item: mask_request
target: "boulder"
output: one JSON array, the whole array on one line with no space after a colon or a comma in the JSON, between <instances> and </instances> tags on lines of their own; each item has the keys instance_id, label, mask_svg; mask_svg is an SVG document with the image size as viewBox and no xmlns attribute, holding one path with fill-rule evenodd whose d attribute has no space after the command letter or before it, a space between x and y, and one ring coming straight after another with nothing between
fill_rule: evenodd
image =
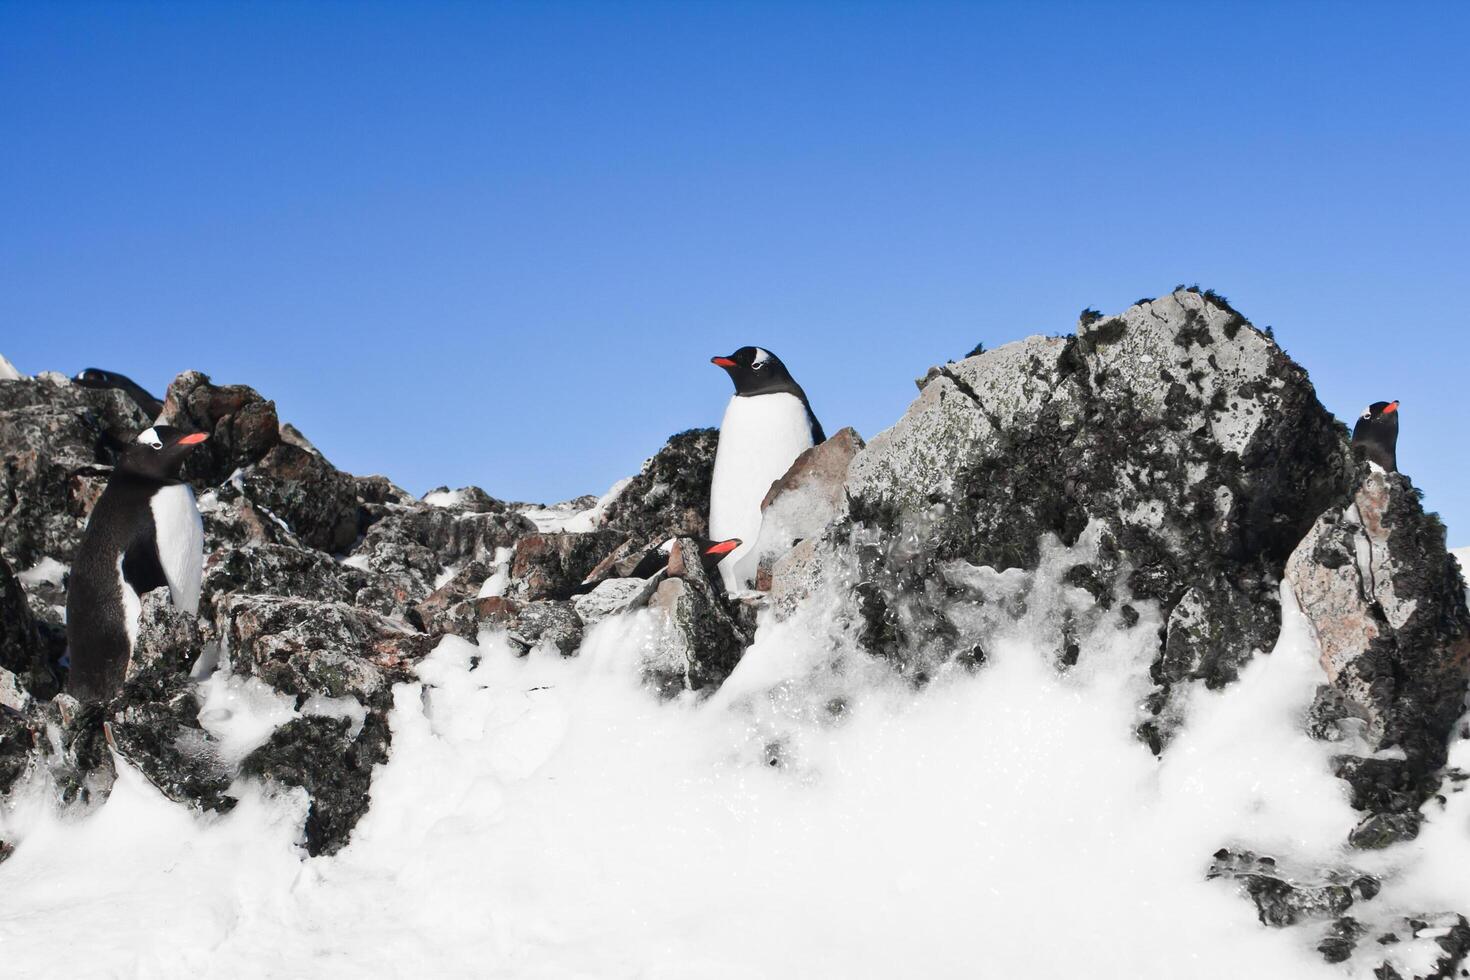
<instances>
[{"instance_id":1,"label":"boulder","mask_svg":"<svg viewBox=\"0 0 1470 980\"><path fill-rule=\"evenodd\" d=\"M528 600L547 599L569 599L574 591L612 550L617 548L623 540L621 532L613 530L601 530L587 533L565 532L527 535L516 542L510 569L514 594Z\"/></svg>"},{"instance_id":2,"label":"boulder","mask_svg":"<svg viewBox=\"0 0 1470 980\"><path fill-rule=\"evenodd\" d=\"M770 582L772 566L798 542L819 537L833 522L847 516L846 482L852 461L864 446L861 436L852 428L845 428L799 455L782 478L774 482L761 503L762 521L756 545L742 558L741 565L753 570L753 574L737 573L737 578L756 579L758 586Z\"/></svg>"},{"instance_id":3,"label":"boulder","mask_svg":"<svg viewBox=\"0 0 1470 980\"><path fill-rule=\"evenodd\" d=\"M165 397L164 417L176 427L208 433L211 438L190 455L184 466L184 476L200 490L222 483L234 472L258 462L281 442L280 426L274 403L265 399L252 388L242 385L215 385L203 372L187 371L174 378Z\"/></svg>"},{"instance_id":4,"label":"boulder","mask_svg":"<svg viewBox=\"0 0 1470 980\"><path fill-rule=\"evenodd\" d=\"M60 636L59 648L54 633L46 633L34 618L24 589L4 558L0 556L0 666L11 678L9 683L42 700L47 700L60 690L59 668L55 662L65 650L64 634ZM11 703L0 695L0 703Z\"/></svg>"},{"instance_id":5,"label":"boulder","mask_svg":"<svg viewBox=\"0 0 1470 980\"><path fill-rule=\"evenodd\" d=\"M332 554L345 552L355 543L365 519L358 502L353 478L334 467L317 453L282 443L272 448L261 460L245 469L242 475L244 493L256 506L284 524L298 540L309 547Z\"/></svg>"},{"instance_id":6,"label":"boulder","mask_svg":"<svg viewBox=\"0 0 1470 980\"><path fill-rule=\"evenodd\" d=\"M709 497L715 453L718 445L718 430L713 428L687 430L672 436L656 454L645 462L641 470L607 506L602 519L602 526L622 533L633 542L632 549L640 550L673 536L707 537Z\"/></svg>"},{"instance_id":7,"label":"boulder","mask_svg":"<svg viewBox=\"0 0 1470 980\"><path fill-rule=\"evenodd\" d=\"M750 640L726 607L720 591L705 574L699 558L699 545L691 538L679 538L671 552L668 576L659 582L648 602L648 608L658 613L665 627L659 649L646 663L644 671L646 680L667 697L685 690L698 691L715 688L733 671Z\"/></svg>"},{"instance_id":8,"label":"boulder","mask_svg":"<svg viewBox=\"0 0 1470 980\"><path fill-rule=\"evenodd\" d=\"M1432 773L1445 763L1447 742L1462 712L1470 671L1470 617L1458 562L1446 551L1444 529L1435 515L1426 514L1408 478L1363 463L1357 485L1326 510L1291 555L1285 572L1295 597L1316 636L1328 683L1317 704L1331 704L1335 721L1351 720L1373 750L1401 749L1402 759L1339 759L1337 771L1354 786L1354 805L1370 814L1352 836L1356 845L1375 847L1418 833L1418 808L1439 786Z\"/></svg>"},{"instance_id":9,"label":"boulder","mask_svg":"<svg viewBox=\"0 0 1470 980\"><path fill-rule=\"evenodd\" d=\"M918 399L896 425L874 437L852 462L847 488L856 527L879 533L879 539L863 549L859 595L868 621L891 624L882 634L885 656L922 673L935 652L967 647L975 641L944 616L944 605L962 597L941 583L940 568L952 562L998 570L1035 568L1048 535L1069 547L1090 527L1097 536L1096 555L1076 574L1104 609L1125 602L1156 602L1167 621L1153 673L1159 687L1149 706L1159 716L1139 732L1158 747L1171 724L1174 686L1198 679L1215 688L1229 682L1252 651L1272 648L1279 628L1278 584L1286 559L1313 521L1346 485L1352 462L1344 429L1322 408L1304 371L1217 295L1182 289L1111 318L1088 319L1073 336L1032 338L931 370Z\"/></svg>"},{"instance_id":10,"label":"boulder","mask_svg":"<svg viewBox=\"0 0 1470 980\"><path fill-rule=\"evenodd\" d=\"M344 564L319 551L275 543L220 548L207 556L202 588L203 602L208 604L213 597L233 594L268 595L337 602L352 603L359 592L370 583L368 572Z\"/></svg>"}]
</instances>

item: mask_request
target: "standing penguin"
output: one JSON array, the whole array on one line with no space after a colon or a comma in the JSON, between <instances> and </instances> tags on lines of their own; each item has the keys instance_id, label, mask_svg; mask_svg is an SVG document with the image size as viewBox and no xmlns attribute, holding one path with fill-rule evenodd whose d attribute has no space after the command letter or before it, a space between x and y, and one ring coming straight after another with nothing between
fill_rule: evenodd
<instances>
[{"instance_id":1,"label":"standing penguin","mask_svg":"<svg viewBox=\"0 0 1470 980\"><path fill-rule=\"evenodd\" d=\"M795 382L780 359L765 349L746 345L728 357L712 357L712 363L727 370L736 389L722 420L711 488L709 534L715 540L738 538L745 542L720 565L727 587L733 589L753 579L755 569L739 568L742 557L748 553L759 536L762 516L760 506L772 483L782 477L799 454L826 438L802 388Z\"/></svg>"},{"instance_id":2,"label":"standing penguin","mask_svg":"<svg viewBox=\"0 0 1470 980\"><path fill-rule=\"evenodd\" d=\"M142 594L166 584L176 607L193 615L198 612L203 562L203 527L191 488L179 479L180 468L190 452L209 437L203 433L189 433L162 424L146 430L124 452L88 521L69 580L66 615L70 668L68 691L81 700L105 700L120 691L138 634Z\"/></svg>"},{"instance_id":3,"label":"standing penguin","mask_svg":"<svg viewBox=\"0 0 1470 980\"><path fill-rule=\"evenodd\" d=\"M1396 459L1396 446L1399 424L1398 407L1400 403L1396 400L1391 402L1376 402L1366 408L1355 424L1352 439L1353 447L1363 447L1367 459L1389 472L1397 472Z\"/></svg>"}]
</instances>

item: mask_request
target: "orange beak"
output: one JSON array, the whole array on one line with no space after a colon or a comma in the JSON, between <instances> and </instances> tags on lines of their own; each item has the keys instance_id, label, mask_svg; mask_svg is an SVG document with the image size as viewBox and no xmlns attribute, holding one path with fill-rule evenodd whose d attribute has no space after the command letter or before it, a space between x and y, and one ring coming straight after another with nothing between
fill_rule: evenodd
<instances>
[{"instance_id":1,"label":"orange beak","mask_svg":"<svg viewBox=\"0 0 1470 980\"><path fill-rule=\"evenodd\" d=\"M195 445L206 441L209 437L208 433L199 432L191 433L183 437L179 441L179 445Z\"/></svg>"},{"instance_id":2,"label":"orange beak","mask_svg":"<svg viewBox=\"0 0 1470 980\"><path fill-rule=\"evenodd\" d=\"M707 548L705 553L708 555L722 555L730 553L741 545L741 539L728 539L728 540L716 543Z\"/></svg>"},{"instance_id":3,"label":"orange beak","mask_svg":"<svg viewBox=\"0 0 1470 980\"><path fill-rule=\"evenodd\" d=\"M1383 415L1391 414L1397 411L1399 404L1400 403L1396 400L1387 405L1383 411Z\"/></svg>"},{"instance_id":4,"label":"orange beak","mask_svg":"<svg viewBox=\"0 0 1470 980\"><path fill-rule=\"evenodd\" d=\"M711 358L711 363L724 368L731 368L736 366L736 362L728 357L718 356Z\"/></svg>"}]
</instances>

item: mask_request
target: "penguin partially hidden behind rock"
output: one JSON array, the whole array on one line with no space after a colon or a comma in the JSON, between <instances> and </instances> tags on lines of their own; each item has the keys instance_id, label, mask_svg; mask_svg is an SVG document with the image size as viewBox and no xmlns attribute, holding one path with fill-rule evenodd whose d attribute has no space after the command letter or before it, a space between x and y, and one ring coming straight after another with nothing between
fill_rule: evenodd
<instances>
[{"instance_id":1,"label":"penguin partially hidden behind rock","mask_svg":"<svg viewBox=\"0 0 1470 980\"><path fill-rule=\"evenodd\" d=\"M762 502L772 483L782 477L800 454L826 438L804 392L778 357L763 348L747 346L726 357L712 357L712 363L727 370L736 388L727 408L721 426L711 487L709 533L713 539L738 538L746 542L719 565L728 589L743 587L753 579L756 569L743 567L740 560L750 552L759 536Z\"/></svg>"},{"instance_id":2,"label":"penguin partially hidden behind rock","mask_svg":"<svg viewBox=\"0 0 1470 980\"><path fill-rule=\"evenodd\" d=\"M180 480L180 470L187 456L209 436L160 425L145 430L124 452L88 521L69 579L66 613L70 670L66 688L80 700L105 700L120 692L138 633L142 594L167 585L176 608L197 615L203 568L203 526L191 488Z\"/></svg>"},{"instance_id":3,"label":"penguin partially hidden behind rock","mask_svg":"<svg viewBox=\"0 0 1470 980\"><path fill-rule=\"evenodd\" d=\"M117 373L95 368L86 368L72 380L80 386L96 389L118 389L128 395L150 419L158 420L163 411L163 403L129 378Z\"/></svg>"},{"instance_id":4,"label":"penguin partially hidden behind rock","mask_svg":"<svg viewBox=\"0 0 1470 980\"><path fill-rule=\"evenodd\" d=\"M625 575L612 574L586 580L573 591L572 595L581 595L591 592L603 581L613 578L632 578L649 579L667 566L676 537L670 537L655 547L648 549ZM738 539L716 541L700 538L694 538L699 547L701 562L707 577L713 582L717 582L716 567L724 557L739 547L742 542Z\"/></svg>"},{"instance_id":5,"label":"penguin partially hidden behind rock","mask_svg":"<svg viewBox=\"0 0 1470 980\"><path fill-rule=\"evenodd\" d=\"M1398 400L1390 402L1376 402L1366 408L1355 424L1352 439L1353 448L1362 447L1367 459L1388 472L1397 472L1396 457L1396 445L1399 427Z\"/></svg>"}]
</instances>

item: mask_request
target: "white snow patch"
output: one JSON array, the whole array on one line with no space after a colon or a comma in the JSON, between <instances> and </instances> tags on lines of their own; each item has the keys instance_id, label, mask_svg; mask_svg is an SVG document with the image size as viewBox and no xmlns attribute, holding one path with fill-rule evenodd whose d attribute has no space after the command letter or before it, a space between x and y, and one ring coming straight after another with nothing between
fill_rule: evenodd
<instances>
[{"instance_id":1,"label":"white snow patch","mask_svg":"<svg viewBox=\"0 0 1470 980\"><path fill-rule=\"evenodd\" d=\"M660 702L639 684L639 665L658 650L658 616L647 610L606 619L590 630L576 659L537 649L518 659L499 633L445 638L418 667L418 682L394 687L392 757L374 772L371 808L336 857L305 859L297 846L306 807L299 791L263 796L249 785L229 815L199 815L168 802L125 765L109 801L87 820L63 819L33 797L0 814L0 837L21 843L0 869L0 942L8 975L283 976L406 976L690 978L989 977L1343 977L1315 953L1315 928L1266 929L1232 882L1203 880L1212 851L1229 843L1325 864L1371 860L1341 848L1356 816L1328 760L1337 747L1306 738L1299 721L1322 677L1310 632L1287 596L1282 640L1223 691L1192 690L1186 726L1159 761L1133 736L1157 619L1093 635L1068 673L1021 630L1001 637L978 673L942 676L920 693L849 648L829 594L782 622L767 618L737 671L715 697ZM1470 909L1470 793L1455 794L1416 840L1370 859L1402 866L1370 908ZM240 756L293 714L288 702L256 682L218 674L208 682L201 720ZM1450 763L1470 768L1470 743L1457 743Z\"/></svg>"},{"instance_id":2,"label":"white snow patch","mask_svg":"<svg viewBox=\"0 0 1470 980\"><path fill-rule=\"evenodd\" d=\"M449 508L461 506L464 502L464 490L443 490L428 493L422 498L424 503L441 508Z\"/></svg>"},{"instance_id":3,"label":"white snow patch","mask_svg":"<svg viewBox=\"0 0 1470 980\"><path fill-rule=\"evenodd\" d=\"M20 380L24 377L4 355L0 353L0 381L5 381Z\"/></svg>"},{"instance_id":4,"label":"white snow patch","mask_svg":"<svg viewBox=\"0 0 1470 980\"><path fill-rule=\"evenodd\" d=\"M496 549L492 559L492 572L483 583L477 594L477 598L482 598L503 596L510 584L510 567L513 550L508 547L501 547Z\"/></svg>"},{"instance_id":5,"label":"white snow patch","mask_svg":"<svg viewBox=\"0 0 1470 980\"><path fill-rule=\"evenodd\" d=\"M40 559L36 564L25 570L17 573L16 577L25 588L32 589L41 584L47 584L58 587L62 585L70 567L48 556Z\"/></svg>"},{"instance_id":6,"label":"white snow patch","mask_svg":"<svg viewBox=\"0 0 1470 980\"><path fill-rule=\"evenodd\" d=\"M340 560L343 566L365 571L370 570L370 562L368 554L355 554Z\"/></svg>"}]
</instances>

